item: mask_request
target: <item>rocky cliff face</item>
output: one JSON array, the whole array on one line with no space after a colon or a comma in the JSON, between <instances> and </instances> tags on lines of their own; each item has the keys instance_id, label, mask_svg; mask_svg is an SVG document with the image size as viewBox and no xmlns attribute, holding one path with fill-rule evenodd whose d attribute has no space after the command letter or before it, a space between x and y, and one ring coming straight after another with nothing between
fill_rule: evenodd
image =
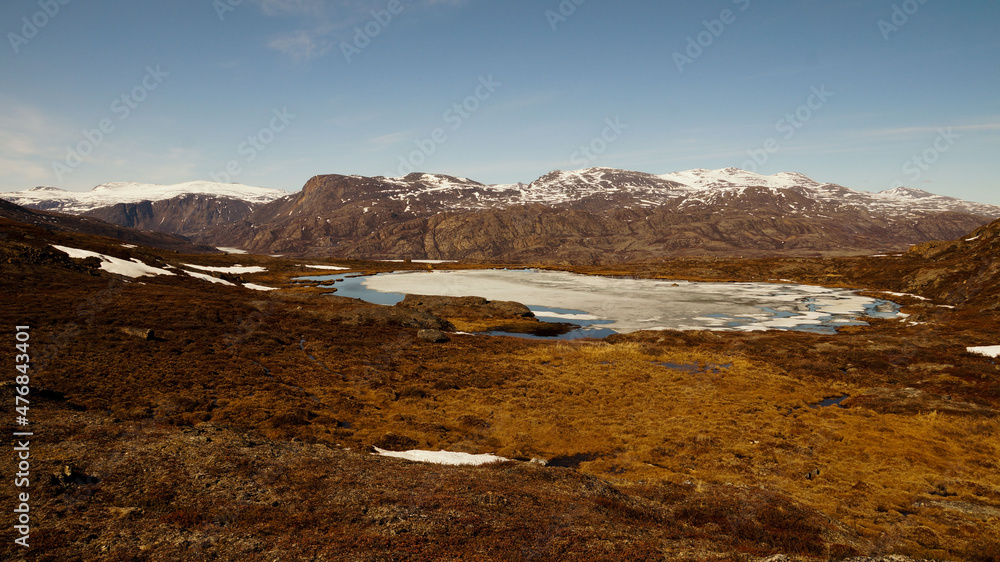
<instances>
[{"instance_id":1,"label":"rocky cliff face","mask_svg":"<svg viewBox=\"0 0 1000 562\"><path fill-rule=\"evenodd\" d=\"M131 228L178 234L185 236L197 235L214 226L235 223L246 219L254 209L251 204L243 200L199 195L184 195L165 200L157 201L143 201L136 203L120 203L110 206L97 208L84 214L112 223Z\"/></svg>"},{"instance_id":2,"label":"rocky cliff face","mask_svg":"<svg viewBox=\"0 0 1000 562\"><path fill-rule=\"evenodd\" d=\"M747 256L841 254L877 251L902 251L910 242L954 237L956 233L966 232L982 223L982 218L952 213L927 214L904 222L892 223L882 218L845 213L823 218L788 217L779 212L733 210L713 211L706 209L683 212L668 207L644 213L631 210L620 210L599 215L583 211L551 209L536 205L509 209L436 216L385 227L359 241L342 247L337 254L357 258L367 257L388 258L401 256L440 259L512 262L538 261L594 264L700 255L743 255Z\"/></svg>"},{"instance_id":3,"label":"rocky cliff face","mask_svg":"<svg viewBox=\"0 0 1000 562\"><path fill-rule=\"evenodd\" d=\"M27 209L0 199L0 224L5 219L39 227L48 231L81 233L117 239L127 243L187 253L218 253L214 247L192 243L189 239L178 235L161 232L147 232L121 226L93 218Z\"/></svg>"}]
</instances>

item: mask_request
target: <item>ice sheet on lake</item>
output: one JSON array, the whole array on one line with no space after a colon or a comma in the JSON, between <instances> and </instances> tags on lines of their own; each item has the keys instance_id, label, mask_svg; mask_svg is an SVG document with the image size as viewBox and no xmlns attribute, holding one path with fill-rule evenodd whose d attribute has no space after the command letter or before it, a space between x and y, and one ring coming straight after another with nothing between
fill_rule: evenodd
<instances>
[{"instance_id":1,"label":"ice sheet on lake","mask_svg":"<svg viewBox=\"0 0 1000 562\"><path fill-rule=\"evenodd\" d=\"M370 290L388 293L406 293L445 296L478 296L493 300L517 301L529 306L540 306L578 311L609 322L602 327L624 333L640 330L686 329L749 330L776 329L798 329L815 326L830 330L832 324L843 325L871 311L879 301L857 295L849 290L790 284L760 283L690 283L665 280L601 277L554 271L522 270L461 270L456 271L405 272L364 278L363 285ZM895 318L899 314L888 313L881 316Z\"/></svg>"}]
</instances>

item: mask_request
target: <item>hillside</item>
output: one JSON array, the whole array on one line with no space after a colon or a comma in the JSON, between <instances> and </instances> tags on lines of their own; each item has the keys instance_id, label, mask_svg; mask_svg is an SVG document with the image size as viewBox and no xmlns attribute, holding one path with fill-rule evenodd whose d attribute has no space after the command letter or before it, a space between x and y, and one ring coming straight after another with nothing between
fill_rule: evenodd
<instances>
[{"instance_id":1,"label":"hillside","mask_svg":"<svg viewBox=\"0 0 1000 562\"><path fill-rule=\"evenodd\" d=\"M178 235L159 232L143 231L113 224L92 218L59 213L30 210L0 199L0 217L6 220L6 224L19 223L33 225L51 231L79 233L113 238L121 242L186 253L218 253L217 249L210 246L195 244L186 238Z\"/></svg>"},{"instance_id":2,"label":"hillside","mask_svg":"<svg viewBox=\"0 0 1000 562\"><path fill-rule=\"evenodd\" d=\"M872 194L790 173L765 176L737 169L697 170L661 175L604 168L553 172L526 184L488 185L455 176L415 173L399 178L329 175L313 177L299 192L280 196L276 190L220 185L218 195L181 186L148 190L157 196L140 202L142 188L100 188L88 207L64 202L65 194L43 190L7 195L31 205L68 207L122 225L182 234L212 246L243 248L256 253L363 259L448 259L474 262L611 263L689 256L809 256L899 252L928 241L954 239L1000 215L1000 208L903 188ZM107 194L120 192L125 200L116 202Z\"/></svg>"}]
</instances>

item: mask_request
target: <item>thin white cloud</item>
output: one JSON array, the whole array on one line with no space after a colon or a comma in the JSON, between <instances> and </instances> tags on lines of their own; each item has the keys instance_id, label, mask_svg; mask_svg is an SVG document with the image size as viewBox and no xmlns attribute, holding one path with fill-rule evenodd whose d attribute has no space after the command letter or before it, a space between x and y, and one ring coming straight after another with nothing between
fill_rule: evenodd
<instances>
[{"instance_id":1,"label":"thin white cloud","mask_svg":"<svg viewBox=\"0 0 1000 562\"><path fill-rule=\"evenodd\" d=\"M362 25L373 18L373 12L384 12L390 0L253 0L264 16L300 20L302 24L291 30L277 33L268 40L268 46L297 61L305 61L319 58L329 53L342 41L349 40L354 27ZM402 4L406 12L437 7L455 7L466 3L471 0L429 0L411 1L405 0Z\"/></svg>"},{"instance_id":2,"label":"thin white cloud","mask_svg":"<svg viewBox=\"0 0 1000 562\"><path fill-rule=\"evenodd\" d=\"M374 151L378 151L398 144L413 139L414 131L398 131L369 139L365 143Z\"/></svg>"},{"instance_id":3,"label":"thin white cloud","mask_svg":"<svg viewBox=\"0 0 1000 562\"><path fill-rule=\"evenodd\" d=\"M330 5L342 4L339 2L324 2L321 0L257 0L263 14L270 16L319 16L323 14Z\"/></svg>"},{"instance_id":4,"label":"thin white cloud","mask_svg":"<svg viewBox=\"0 0 1000 562\"><path fill-rule=\"evenodd\" d=\"M0 189L7 191L18 191L40 185L52 185L54 178L50 164L65 155L65 146L77 138L80 132L68 123L34 106L20 102L7 96L0 96L0 105L5 109L0 114Z\"/></svg>"},{"instance_id":5,"label":"thin white cloud","mask_svg":"<svg viewBox=\"0 0 1000 562\"><path fill-rule=\"evenodd\" d=\"M298 61L314 59L323 55L333 47L333 43L324 37L325 33L320 30L297 30L293 32L277 35L268 42L268 46Z\"/></svg>"},{"instance_id":6,"label":"thin white cloud","mask_svg":"<svg viewBox=\"0 0 1000 562\"><path fill-rule=\"evenodd\" d=\"M989 131L1000 130L1000 121L996 121L995 118L988 122L973 124L953 126L949 125L935 125L903 127L871 130L862 133L862 135L874 137L912 137L938 133L942 129L960 132L985 131Z\"/></svg>"}]
</instances>

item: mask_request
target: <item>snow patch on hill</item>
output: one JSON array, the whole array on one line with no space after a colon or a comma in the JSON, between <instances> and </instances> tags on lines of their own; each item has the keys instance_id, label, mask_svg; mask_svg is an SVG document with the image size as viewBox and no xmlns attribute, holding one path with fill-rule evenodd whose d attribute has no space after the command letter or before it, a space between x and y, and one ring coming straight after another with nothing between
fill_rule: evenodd
<instances>
[{"instance_id":1,"label":"snow patch on hill","mask_svg":"<svg viewBox=\"0 0 1000 562\"><path fill-rule=\"evenodd\" d=\"M215 267L190 264L182 264L182 265L200 270L214 272L235 274L250 273L259 273L268 271L265 267L255 266L244 266L236 265L228 267Z\"/></svg>"},{"instance_id":2,"label":"snow patch on hill","mask_svg":"<svg viewBox=\"0 0 1000 562\"><path fill-rule=\"evenodd\" d=\"M171 276L176 275L169 271L147 265L137 259L125 260L91 251L56 245L52 247L67 254L74 259L84 259L90 257L97 257L101 262L100 269L115 274L136 278L148 275L166 275Z\"/></svg>"},{"instance_id":3,"label":"snow patch on hill","mask_svg":"<svg viewBox=\"0 0 1000 562\"><path fill-rule=\"evenodd\" d=\"M375 447L376 454L383 456L399 458L419 462L460 466L477 466L491 463L508 461L510 459L488 454L471 454L458 452L413 450L398 452L386 450Z\"/></svg>"},{"instance_id":4,"label":"snow patch on hill","mask_svg":"<svg viewBox=\"0 0 1000 562\"><path fill-rule=\"evenodd\" d=\"M736 168L726 168L717 170L697 169L656 176L662 179L679 183L696 190L738 187L764 187L780 189L787 189L795 187L815 187L821 184L799 173L785 172L769 175L763 175Z\"/></svg>"}]
</instances>

